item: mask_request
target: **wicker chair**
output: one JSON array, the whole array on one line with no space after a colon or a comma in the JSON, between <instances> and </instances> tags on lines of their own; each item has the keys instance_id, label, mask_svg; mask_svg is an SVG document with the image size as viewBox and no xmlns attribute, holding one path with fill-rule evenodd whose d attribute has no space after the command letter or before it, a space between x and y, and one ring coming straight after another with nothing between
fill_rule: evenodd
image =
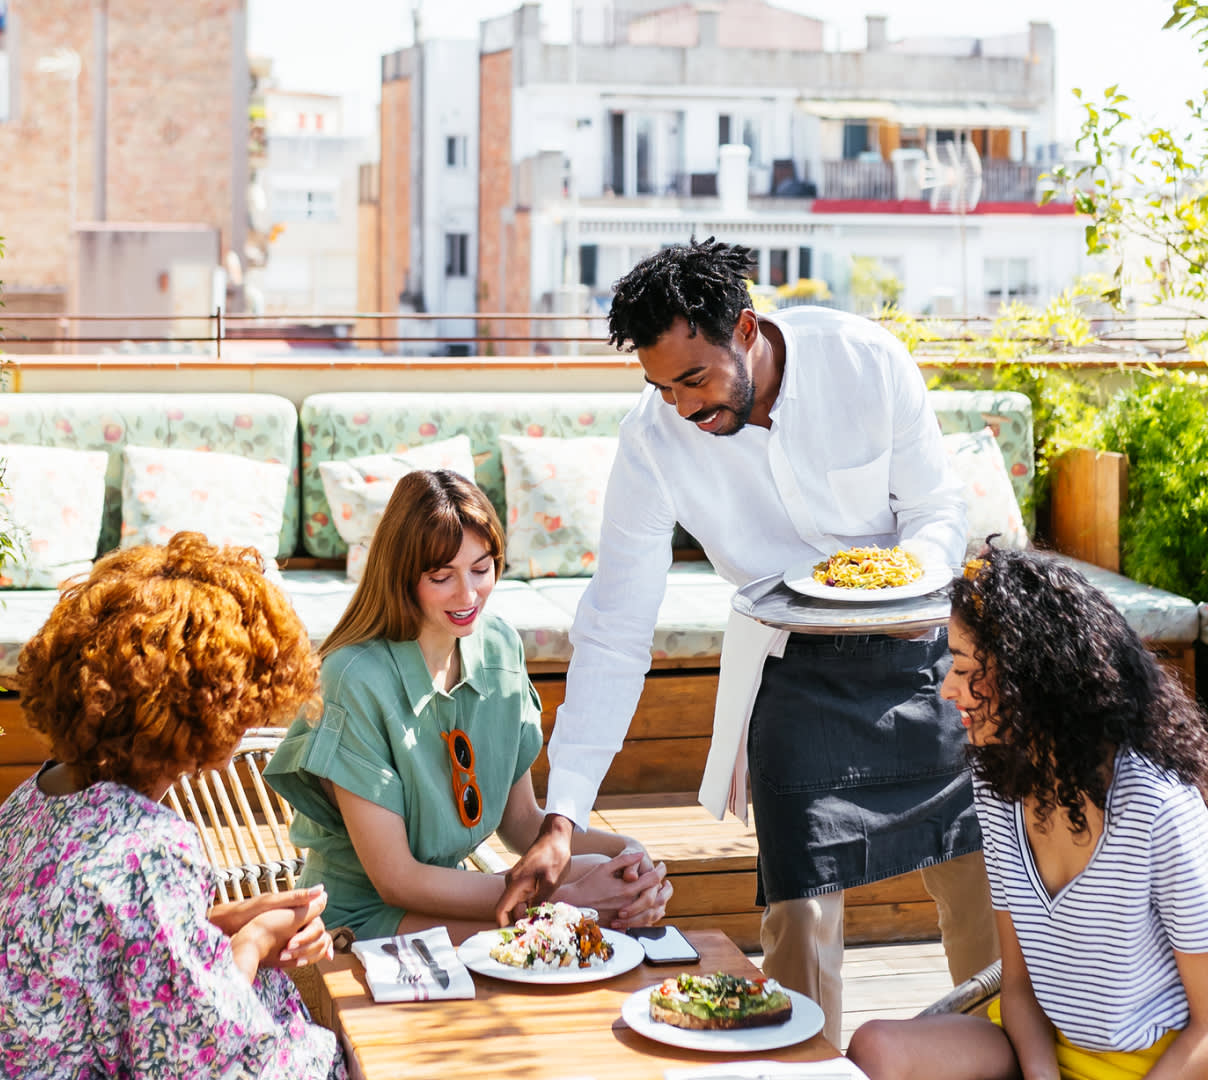
<instances>
[{"instance_id":1,"label":"wicker chair","mask_svg":"<svg viewBox=\"0 0 1208 1080\"><path fill-rule=\"evenodd\" d=\"M262 771L285 735L285 728L251 728L245 733L229 764L222 770L208 770L197 776L183 775L166 794L167 804L180 816L196 825L207 857L214 870L217 897L221 902L294 888L303 863L303 855L291 842L287 833L294 814L289 804L263 782Z\"/></svg>"},{"instance_id":2,"label":"wicker chair","mask_svg":"<svg viewBox=\"0 0 1208 1080\"><path fill-rule=\"evenodd\" d=\"M166 795L167 804L179 815L197 826L207 858L214 869L217 900L226 901L294 888L305 857L291 842L288 835L294 812L289 803L265 784L261 772L283 739L285 728L253 728L246 732L225 770L209 770L198 776L182 776ZM507 865L485 840L465 860L466 867L490 873L507 869Z\"/></svg>"}]
</instances>

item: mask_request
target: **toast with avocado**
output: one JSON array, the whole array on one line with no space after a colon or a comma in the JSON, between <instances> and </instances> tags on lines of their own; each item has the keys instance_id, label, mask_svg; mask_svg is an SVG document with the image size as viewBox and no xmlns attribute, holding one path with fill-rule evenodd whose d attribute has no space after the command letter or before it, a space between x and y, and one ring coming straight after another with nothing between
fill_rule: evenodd
<instances>
[{"instance_id":1,"label":"toast with avocado","mask_svg":"<svg viewBox=\"0 0 1208 1080\"><path fill-rule=\"evenodd\" d=\"M665 980L650 993L650 1015L652 1020L694 1030L722 1030L774 1025L786 1022L792 1014L792 1001L773 979L750 979L718 972L710 975L681 974Z\"/></svg>"}]
</instances>

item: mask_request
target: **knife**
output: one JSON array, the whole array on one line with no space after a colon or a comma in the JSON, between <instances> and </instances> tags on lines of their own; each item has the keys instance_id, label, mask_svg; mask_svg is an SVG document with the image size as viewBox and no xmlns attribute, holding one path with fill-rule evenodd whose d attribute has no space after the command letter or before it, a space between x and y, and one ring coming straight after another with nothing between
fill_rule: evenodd
<instances>
[{"instance_id":1,"label":"knife","mask_svg":"<svg viewBox=\"0 0 1208 1080\"><path fill-rule=\"evenodd\" d=\"M414 950L427 966L441 988L446 989L450 986L450 977L447 971L437 963L425 942L420 938L411 938L411 944Z\"/></svg>"}]
</instances>

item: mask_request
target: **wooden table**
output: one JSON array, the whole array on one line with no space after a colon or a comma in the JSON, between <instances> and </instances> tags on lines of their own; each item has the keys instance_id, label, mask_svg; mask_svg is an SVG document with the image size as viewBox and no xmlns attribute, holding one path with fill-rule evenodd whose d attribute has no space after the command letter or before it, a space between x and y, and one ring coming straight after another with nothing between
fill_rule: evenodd
<instances>
[{"instance_id":1,"label":"wooden table","mask_svg":"<svg viewBox=\"0 0 1208 1080\"><path fill-rule=\"evenodd\" d=\"M643 965L607 981L558 987L521 984L474 974L477 999L379 1005L371 999L360 962L352 955L337 955L333 961L319 963L322 988L317 1018L338 1032L347 1050L352 1080L391 1080L403 1076L474 1080L515 1077L573 1080L662 1080L665 1068L731 1060L815 1061L839 1057L836 1049L819 1034L805 1042L780 1049L733 1055L686 1050L651 1041L631 1030L620 1017L622 1003L631 993L681 969ZM701 964L688 970L753 975L757 970L722 931L697 929L686 934L701 954Z\"/></svg>"}]
</instances>

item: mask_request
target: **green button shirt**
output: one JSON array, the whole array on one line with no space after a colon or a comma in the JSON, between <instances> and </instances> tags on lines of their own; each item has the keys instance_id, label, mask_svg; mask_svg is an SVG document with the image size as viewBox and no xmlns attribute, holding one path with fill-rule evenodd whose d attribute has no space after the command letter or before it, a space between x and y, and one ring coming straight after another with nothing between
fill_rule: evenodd
<instances>
[{"instance_id":1,"label":"green button shirt","mask_svg":"<svg viewBox=\"0 0 1208 1080\"><path fill-rule=\"evenodd\" d=\"M406 911L383 902L359 861L338 810L322 789L321 778L403 817L413 858L431 865L455 867L499 825L511 787L530 768L541 748L540 700L527 675L522 645L514 629L498 618L485 614L471 636L460 639L461 681L449 693L435 688L417 643L377 639L343 648L325 657L321 672L323 712L317 724L303 717L295 721L265 771L265 778L297 811L290 833L293 843L308 850L301 885L324 883L330 899L323 919L330 926L349 925L361 939L393 934ZM463 729L474 746L476 779L483 798L483 817L473 829L462 825L453 795L451 759L441 732Z\"/></svg>"}]
</instances>

